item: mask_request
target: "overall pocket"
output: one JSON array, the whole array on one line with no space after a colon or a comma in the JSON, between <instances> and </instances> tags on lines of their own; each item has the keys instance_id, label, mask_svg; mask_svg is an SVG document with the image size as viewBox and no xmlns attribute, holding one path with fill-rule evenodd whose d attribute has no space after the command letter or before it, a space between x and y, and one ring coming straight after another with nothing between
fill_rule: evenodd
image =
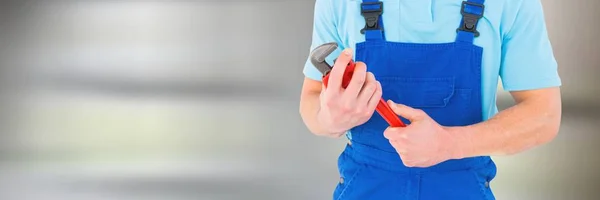
<instances>
[{"instance_id":1,"label":"overall pocket","mask_svg":"<svg viewBox=\"0 0 600 200\"><path fill-rule=\"evenodd\" d=\"M421 78L389 77L377 77L382 85L384 99L389 100L415 108L423 110L435 120L442 125L449 126L455 126L464 124L470 112L468 112L471 101L471 89L467 88L460 88L455 86L455 77Z\"/></svg>"},{"instance_id":2,"label":"overall pocket","mask_svg":"<svg viewBox=\"0 0 600 200\"><path fill-rule=\"evenodd\" d=\"M376 166L373 162L378 162L377 159L373 159L362 153L354 152L350 144L339 158L338 163L340 176L340 180L333 194L333 200L369 200L392 199L398 199L407 195L410 189L406 186L406 182L409 178L406 174L402 174L397 172L386 170Z\"/></svg>"},{"instance_id":3,"label":"overall pocket","mask_svg":"<svg viewBox=\"0 0 600 200\"><path fill-rule=\"evenodd\" d=\"M495 197L491 189L491 181L495 179L496 173L496 167L495 163L490 161L487 165L482 168L469 170L472 174L474 178L474 182L478 185L481 192L485 200L495 200Z\"/></svg>"},{"instance_id":4,"label":"overall pocket","mask_svg":"<svg viewBox=\"0 0 600 200\"><path fill-rule=\"evenodd\" d=\"M346 150L338 157L338 167L340 179L335 189L333 196L333 200L338 200L343 199L344 196L348 195L349 192L353 191L354 181L364 168L364 166L352 160L351 156Z\"/></svg>"}]
</instances>

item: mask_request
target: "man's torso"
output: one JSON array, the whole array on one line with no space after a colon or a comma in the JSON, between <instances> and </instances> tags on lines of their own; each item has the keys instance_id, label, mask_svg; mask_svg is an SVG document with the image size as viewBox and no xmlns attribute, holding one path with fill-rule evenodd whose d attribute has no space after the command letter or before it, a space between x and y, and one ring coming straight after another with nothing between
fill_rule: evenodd
<instances>
[{"instance_id":1,"label":"man's torso","mask_svg":"<svg viewBox=\"0 0 600 200\"><path fill-rule=\"evenodd\" d=\"M421 43L445 43L454 42L456 38L456 30L459 26L462 17L460 13L462 0L383 0L383 21L386 40L392 42ZM475 38L474 44L483 47L482 80L482 100L483 118L487 119L497 113L496 102L496 93L498 86L498 80L501 61L501 52L503 36L506 28L510 24L505 22L516 16L520 1L512 0L499 0L495 1L487 1L483 18L479 21L477 29L480 33L479 37ZM365 42L365 36L359 32L365 25L365 21L360 12L361 0L333 0L333 6L337 33L341 42L341 48L355 48L357 43Z\"/></svg>"}]
</instances>

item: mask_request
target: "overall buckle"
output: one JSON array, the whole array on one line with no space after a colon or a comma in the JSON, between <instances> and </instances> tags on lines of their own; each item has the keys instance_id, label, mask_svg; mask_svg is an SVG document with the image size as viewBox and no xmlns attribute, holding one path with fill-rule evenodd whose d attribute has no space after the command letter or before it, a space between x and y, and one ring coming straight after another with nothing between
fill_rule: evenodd
<instances>
[{"instance_id":1,"label":"overall buckle","mask_svg":"<svg viewBox=\"0 0 600 200\"><path fill-rule=\"evenodd\" d=\"M381 16L383 12L383 2L365 2L361 3L361 14L365 19L365 27L361 30L361 34L365 34L365 31L370 30L383 30L379 23L379 19Z\"/></svg>"},{"instance_id":2,"label":"overall buckle","mask_svg":"<svg viewBox=\"0 0 600 200\"><path fill-rule=\"evenodd\" d=\"M482 4L472 2L464 1L462 3L461 10L461 14L463 18L461 26L457 29L457 32L460 31L470 32L474 34L475 38L479 36L479 32L477 30L477 25L479 21L483 16L485 6ZM471 13L466 11L467 6L471 6L478 7L481 9L481 13Z\"/></svg>"}]
</instances>

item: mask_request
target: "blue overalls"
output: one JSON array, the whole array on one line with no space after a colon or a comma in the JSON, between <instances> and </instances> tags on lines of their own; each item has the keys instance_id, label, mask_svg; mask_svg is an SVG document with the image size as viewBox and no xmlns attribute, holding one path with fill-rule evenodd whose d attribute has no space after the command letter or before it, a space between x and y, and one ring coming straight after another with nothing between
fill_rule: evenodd
<instances>
[{"instance_id":1,"label":"blue overalls","mask_svg":"<svg viewBox=\"0 0 600 200\"><path fill-rule=\"evenodd\" d=\"M483 48L472 43L479 34L476 30L477 21L483 16L484 0L469 0L463 3L460 11L463 17L458 27L456 41L450 43L422 44L391 42L385 40L382 17L383 3L376 0L363 0L361 12L365 18L366 24L363 30L366 40L356 45L356 60L366 63L368 70L373 72L382 85L384 98L423 110L441 125L448 126L461 126L474 124L482 121L481 66ZM339 158L338 166L341 179L334 192L333 199L338 200L489 200L495 199L489 187L489 182L496 176L496 166L490 157L475 157L456 160L450 160L428 168L412 168L404 166L399 156L382 133L388 126L382 117L375 113L369 121L350 130L347 135L350 141Z\"/></svg>"}]
</instances>

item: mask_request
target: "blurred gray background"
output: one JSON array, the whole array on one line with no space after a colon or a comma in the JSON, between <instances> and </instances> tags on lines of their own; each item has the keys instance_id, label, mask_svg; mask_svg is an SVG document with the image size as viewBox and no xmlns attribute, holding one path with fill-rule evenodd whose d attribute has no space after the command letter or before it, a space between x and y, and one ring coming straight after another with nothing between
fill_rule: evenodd
<instances>
[{"instance_id":1,"label":"blurred gray background","mask_svg":"<svg viewBox=\"0 0 600 200\"><path fill-rule=\"evenodd\" d=\"M314 0L226 1L66 1L5 1L0 6L0 200L94 200L98 199L139 200L287 199L291 200L328 199L338 179L336 159L346 141L314 137L304 128L298 113L298 98L303 77L301 70L309 51ZM498 176L491 186L500 200L600 199L600 157L597 153L600 149L600 85L598 79L600 72L599 40L600 0L543 0L550 35L563 79L564 116L561 133L554 142L517 156L495 158L499 168ZM513 104L506 92L499 94L500 108Z\"/></svg>"}]
</instances>

